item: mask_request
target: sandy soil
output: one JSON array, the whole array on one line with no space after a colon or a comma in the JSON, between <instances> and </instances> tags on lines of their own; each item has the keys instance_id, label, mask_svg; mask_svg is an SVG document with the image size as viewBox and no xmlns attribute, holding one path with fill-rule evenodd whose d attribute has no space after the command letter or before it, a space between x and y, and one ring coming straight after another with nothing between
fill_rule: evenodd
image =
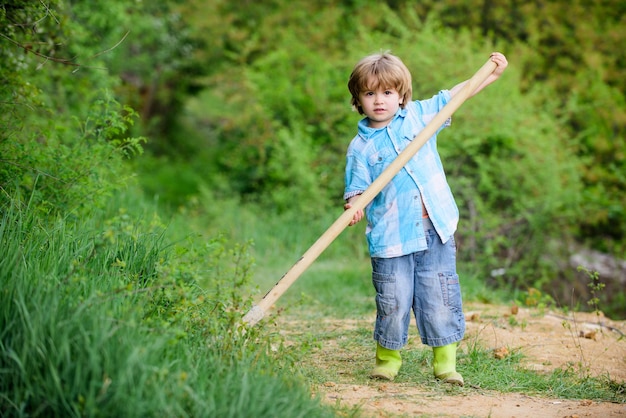
<instances>
[{"instance_id":1,"label":"sandy soil","mask_svg":"<svg viewBox=\"0 0 626 418\"><path fill-rule=\"evenodd\" d=\"M504 355L518 349L524 354L523 366L539 372L548 372L557 368L573 367L580 372L594 377L605 376L622 385L626 380L626 321L613 321L593 313L576 313L569 316L560 313L500 306L470 304L466 306L467 329L464 344L480 341L480 346L494 350L494 355ZM351 407L358 406L362 417L443 417L540 418L609 417L626 416L626 403L619 403L558 399L519 393L505 393L483 390L468 381L461 391L434 390L411 383L369 381L366 385L353 384L356 379L343 378L322 383L315 389L327 402ZM343 352L344 359L333 359L331 367L347 368L338 371L340 375L350 375L350 368L357 362L372 360L358 358L359 354ZM371 322L359 323L328 320L314 325L327 329L371 326ZM324 348L313 354L311 361L322 367L328 362L324 352L333 351L332 346L337 342L324 340Z\"/></svg>"}]
</instances>

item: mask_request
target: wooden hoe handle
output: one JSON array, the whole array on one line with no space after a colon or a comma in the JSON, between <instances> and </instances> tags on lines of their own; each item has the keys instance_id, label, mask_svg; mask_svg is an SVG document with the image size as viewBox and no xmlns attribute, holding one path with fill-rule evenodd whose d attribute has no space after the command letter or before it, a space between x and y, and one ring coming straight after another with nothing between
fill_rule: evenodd
<instances>
[{"instance_id":1,"label":"wooden hoe handle","mask_svg":"<svg viewBox=\"0 0 626 418\"><path fill-rule=\"evenodd\" d=\"M463 87L440 111L365 191L352 203L352 207L344 211L341 215L282 277L257 305L253 306L243 318L244 323L253 326L264 317L266 312L351 222L356 212L365 208L376 196L407 163L428 140L446 121L474 92L488 77L495 69L497 65L489 59L467 82Z\"/></svg>"}]
</instances>

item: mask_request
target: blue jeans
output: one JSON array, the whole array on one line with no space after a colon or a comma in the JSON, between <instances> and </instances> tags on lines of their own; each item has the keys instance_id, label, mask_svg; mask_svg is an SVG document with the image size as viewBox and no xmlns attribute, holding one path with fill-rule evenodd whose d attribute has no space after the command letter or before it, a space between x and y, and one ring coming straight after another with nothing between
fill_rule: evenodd
<instances>
[{"instance_id":1,"label":"blue jeans","mask_svg":"<svg viewBox=\"0 0 626 418\"><path fill-rule=\"evenodd\" d=\"M393 258L372 258L372 281L377 293L376 297L377 315L374 333L374 339L385 348L396 350L407 344L411 310L415 316L422 343L434 347L442 346L459 341L463 338L465 330L465 319L463 313L459 277L456 271L456 246L453 236L444 245L430 223L427 219L425 225L428 250Z\"/></svg>"}]
</instances>

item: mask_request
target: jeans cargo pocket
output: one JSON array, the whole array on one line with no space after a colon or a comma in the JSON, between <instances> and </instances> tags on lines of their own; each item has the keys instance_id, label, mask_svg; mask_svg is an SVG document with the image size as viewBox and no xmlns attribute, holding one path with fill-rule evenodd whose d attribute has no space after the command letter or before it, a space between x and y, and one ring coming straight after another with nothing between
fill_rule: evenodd
<instances>
[{"instance_id":1,"label":"jeans cargo pocket","mask_svg":"<svg viewBox=\"0 0 626 418\"><path fill-rule=\"evenodd\" d=\"M393 274L385 274L374 272L372 274L372 281L377 294L375 299L379 315L384 316L391 315L397 308L397 304L395 296L396 284L395 278Z\"/></svg>"},{"instance_id":2,"label":"jeans cargo pocket","mask_svg":"<svg viewBox=\"0 0 626 418\"><path fill-rule=\"evenodd\" d=\"M454 273L440 273L438 275L441 287L443 302L445 306L452 308L462 309L462 305L460 285L459 278L458 274Z\"/></svg>"}]
</instances>

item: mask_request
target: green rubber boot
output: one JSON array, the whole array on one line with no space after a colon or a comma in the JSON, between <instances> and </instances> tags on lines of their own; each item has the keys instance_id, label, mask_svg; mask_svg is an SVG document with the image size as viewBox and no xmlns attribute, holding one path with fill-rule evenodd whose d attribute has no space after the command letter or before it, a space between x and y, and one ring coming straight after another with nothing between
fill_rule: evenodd
<instances>
[{"instance_id":1,"label":"green rubber boot","mask_svg":"<svg viewBox=\"0 0 626 418\"><path fill-rule=\"evenodd\" d=\"M433 347L434 358L433 361L434 374L437 380L441 380L446 383L462 386L464 385L463 377L456 371L456 357L457 343L453 343L445 346L437 347Z\"/></svg>"},{"instance_id":2,"label":"green rubber boot","mask_svg":"<svg viewBox=\"0 0 626 418\"><path fill-rule=\"evenodd\" d=\"M370 378L375 378L387 380L393 380L397 375L402 363L400 352L399 350L393 350L385 348L378 343L377 342L376 357L376 365L370 374Z\"/></svg>"}]
</instances>

